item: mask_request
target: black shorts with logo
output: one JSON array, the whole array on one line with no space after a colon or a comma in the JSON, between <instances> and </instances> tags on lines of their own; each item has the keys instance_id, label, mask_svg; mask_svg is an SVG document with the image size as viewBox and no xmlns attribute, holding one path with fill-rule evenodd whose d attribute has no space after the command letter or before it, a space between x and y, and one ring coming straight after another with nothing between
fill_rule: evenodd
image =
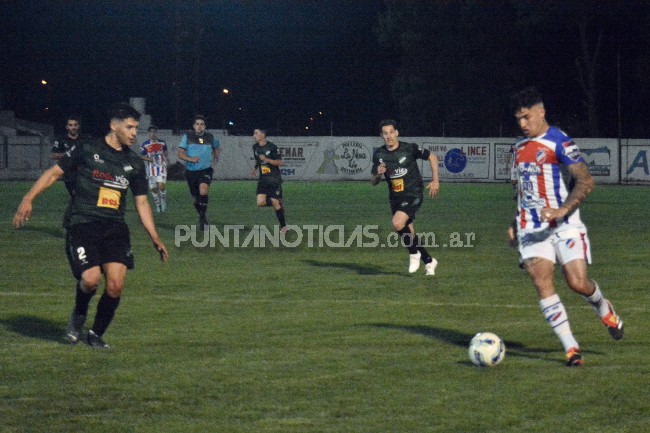
<instances>
[{"instance_id":1,"label":"black shorts with logo","mask_svg":"<svg viewBox=\"0 0 650 433\"><path fill-rule=\"evenodd\" d=\"M407 196L400 199L391 199L390 203L392 214L394 214L398 211L401 211L407 214L411 220L414 220L417 212L421 206L423 198L422 196L416 197L411 197Z\"/></svg>"},{"instance_id":2,"label":"black shorts with logo","mask_svg":"<svg viewBox=\"0 0 650 433\"><path fill-rule=\"evenodd\" d=\"M189 170L186 171L186 178L189 188L191 196L197 197L199 194L199 188L200 184L204 183L210 186L213 176L213 169L214 168L210 167L202 170L191 171Z\"/></svg>"},{"instance_id":3,"label":"black shorts with logo","mask_svg":"<svg viewBox=\"0 0 650 433\"><path fill-rule=\"evenodd\" d=\"M259 180L257 186L256 193L257 195L264 194L268 198L282 199L282 186L281 182L272 181L266 180Z\"/></svg>"},{"instance_id":4,"label":"black shorts with logo","mask_svg":"<svg viewBox=\"0 0 650 433\"><path fill-rule=\"evenodd\" d=\"M80 279L83 272L88 269L108 263L123 263L129 270L134 268L134 259L130 243L129 229L126 223L115 221L96 221L90 223L76 224L68 230L66 242L66 251L72 272L76 279Z\"/></svg>"}]
</instances>

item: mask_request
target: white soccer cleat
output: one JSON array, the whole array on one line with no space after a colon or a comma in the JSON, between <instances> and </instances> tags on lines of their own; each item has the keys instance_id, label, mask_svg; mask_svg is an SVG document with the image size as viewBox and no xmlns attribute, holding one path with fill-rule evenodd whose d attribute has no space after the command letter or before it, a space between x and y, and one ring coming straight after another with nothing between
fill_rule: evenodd
<instances>
[{"instance_id":1,"label":"white soccer cleat","mask_svg":"<svg viewBox=\"0 0 650 433\"><path fill-rule=\"evenodd\" d=\"M438 264L438 262L434 257L431 262L427 264L425 264L425 274L427 275L431 275L431 276L435 275L435 270Z\"/></svg>"},{"instance_id":2,"label":"white soccer cleat","mask_svg":"<svg viewBox=\"0 0 650 433\"><path fill-rule=\"evenodd\" d=\"M409 255L409 273L414 273L419 269L420 265L421 254L419 251L418 253Z\"/></svg>"}]
</instances>

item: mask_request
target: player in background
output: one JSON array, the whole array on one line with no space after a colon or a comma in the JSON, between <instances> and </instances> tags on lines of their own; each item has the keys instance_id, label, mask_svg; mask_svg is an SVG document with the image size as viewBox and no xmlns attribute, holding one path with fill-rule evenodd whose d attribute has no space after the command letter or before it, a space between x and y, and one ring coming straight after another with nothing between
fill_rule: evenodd
<instances>
[{"instance_id":1,"label":"player in background","mask_svg":"<svg viewBox=\"0 0 650 433\"><path fill-rule=\"evenodd\" d=\"M262 129L255 129L253 136L255 143L253 146L253 153L255 161L255 166L251 172L251 176L255 177L259 169L259 178L256 193L256 199L257 205L261 207L272 206L275 212L280 225L280 229L283 233L287 231L282 197L282 183L281 172L279 167L283 164L281 156L276 145L266 139L266 130Z\"/></svg>"},{"instance_id":2,"label":"player in background","mask_svg":"<svg viewBox=\"0 0 650 433\"><path fill-rule=\"evenodd\" d=\"M13 225L18 229L31 217L33 200L67 173L77 182L70 215L69 244L73 275L77 278L75 304L66 331L66 336L72 344L76 344L81 337L91 299L97 290L103 274L105 281L105 290L98 302L94 323L86 336L87 343L93 348L108 348L102 337L112 321L121 299L127 269L133 269L134 261L130 243L129 229L124 220L128 188L133 192L137 212L144 227L164 263L168 260L168 253L157 233L147 195L147 185L144 164L138 155L130 150L136 139L140 114L131 105L119 104L109 110L110 132L99 140L78 144L40 177L22 200L13 219Z\"/></svg>"},{"instance_id":3,"label":"player in background","mask_svg":"<svg viewBox=\"0 0 650 433\"><path fill-rule=\"evenodd\" d=\"M511 107L517 122L525 137L515 144L515 165L518 177L518 204L515 219L508 231L508 237L511 243L518 246L523 266L531 278L539 296L541 309L546 320L564 346L567 366L578 366L583 364L580 348L572 333L566 311L554 287L554 263L559 262L566 282L570 289L584 297L592 306L600 319L615 340L623 338L623 322L603 294L597 283L587 276L587 264L591 264L591 250L586 228L580 217L579 206L593 190L594 183L587 166L574 142L562 131L547 122L542 98L535 88L529 87L512 96Z\"/></svg>"},{"instance_id":4,"label":"player in background","mask_svg":"<svg viewBox=\"0 0 650 433\"><path fill-rule=\"evenodd\" d=\"M149 186L154 202L154 208L156 212L165 212L167 207L166 188L168 150L166 142L157 138L157 126L151 125L148 129L149 139L143 142L140 147L140 151L142 158L145 162Z\"/></svg>"},{"instance_id":5,"label":"player in background","mask_svg":"<svg viewBox=\"0 0 650 433\"><path fill-rule=\"evenodd\" d=\"M64 156L66 152L70 151L76 144L80 143L83 139L80 132L81 127L79 117L72 115L66 119L66 134L63 136L55 138L54 144L51 149L51 159L54 161L58 161ZM71 197L74 193L74 180L68 176L64 176L64 183Z\"/></svg>"},{"instance_id":6,"label":"player in background","mask_svg":"<svg viewBox=\"0 0 650 433\"><path fill-rule=\"evenodd\" d=\"M515 150L515 143L510 148L506 161L505 166L510 174L510 181L512 186L513 194L513 200L517 200L517 177L515 165L515 156L514 158Z\"/></svg>"},{"instance_id":7,"label":"player in background","mask_svg":"<svg viewBox=\"0 0 650 433\"><path fill-rule=\"evenodd\" d=\"M373 161L371 183L376 186L383 176L388 184L390 205L393 214L392 221L392 227L400 236L402 243L407 249L409 253L409 273L414 273L420 268L420 261L424 262L426 275L434 275L438 261L431 257L427 251L421 244L419 237L415 233L413 222L423 200L423 180L417 165L417 159L427 160L431 166L432 180L426 187L429 191L430 198L438 197L439 187L438 160L435 154L426 149L422 149L416 144L398 141L399 133L396 122L392 120L384 120L380 123L381 135L385 142L384 146L380 147L373 156Z\"/></svg>"},{"instance_id":8,"label":"player in background","mask_svg":"<svg viewBox=\"0 0 650 433\"><path fill-rule=\"evenodd\" d=\"M220 142L210 133L205 131L206 128L205 117L200 114L194 117L193 130L183 135L179 147L178 158L186 162L186 177L193 203L199 215L199 230L206 230L209 225L206 215L209 198L209 187L213 178L214 170L213 166L219 160L220 148L219 150Z\"/></svg>"}]
</instances>

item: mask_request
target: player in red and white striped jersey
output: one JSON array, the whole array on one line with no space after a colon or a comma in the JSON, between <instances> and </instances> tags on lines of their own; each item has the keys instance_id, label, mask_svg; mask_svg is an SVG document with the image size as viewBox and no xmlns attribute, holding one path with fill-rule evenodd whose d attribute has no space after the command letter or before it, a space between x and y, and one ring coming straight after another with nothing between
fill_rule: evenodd
<instances>
[{"instance_id":1,"label":"player in red and white striped jersey","mask_svg":"<svg viewBox=\"0 0 650 433\"><path fill-rule=\"evenodd\" d=\"M583 362L579 346L571 331L566 311L554 288L554 269L556 261L561 265L565 279L570 289L581 295L590 303L613 338L617 340L623 337L623 322L615 312L611 304L603 295L597 283L587 276L587 264L591 264L591 253L587 230L580 218L578 207L593 190L594 183L586 164L573 140L560 130L548 124L541 95L533 88L526 88L512 97L512 108L519 127L526 137L515 145L515 167L518 190L518 207L515 219L508 231L509 240L518 246L523 266L531 277L539 295L540 306L546 319L564 346L567 366L581 366Z\"/></svg>"},{"instance_id":2,"label":"player in red and white striped jersey","mask_svg":"<svg viewBox=\"0 0 650 433\"><path fill-rule=\"evenodd\" d=\"M156 212L163 212L167 209L166 190L167 166L167 146L165 141L157 139L157 127L152 125L148 129L150 139L141 144L140 149L141 156L145 163L149 186L154 202L154 208Z\"/></svg>"}]
</instances>

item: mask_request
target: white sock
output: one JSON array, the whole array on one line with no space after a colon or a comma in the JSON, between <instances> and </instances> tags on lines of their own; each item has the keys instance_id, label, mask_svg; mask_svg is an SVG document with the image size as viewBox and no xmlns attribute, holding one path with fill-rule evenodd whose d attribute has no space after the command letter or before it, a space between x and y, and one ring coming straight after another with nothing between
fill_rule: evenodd
<instances>
[{"instance_id":1,"label":"white sock","mask_svg":"<svg viewBox=\"0 0 650 433\"><path fill-rule=\"evenodd\" d=\"M590 296L583 296L584 299L591 304L595 311L597 315L601 318L605 317L610 311L608 303L606 302L598 285L594 280L593 282L596 287L594 293Z\"/></svg>"},{"instance_id":2,"label":"white sock","mask_svg":"<svg viewBox=\"0 0 650 433\"><path fill-rule=\"evenodd\" d=\"M565 352L574 347L579 347L579 346L572 333L565 308L557 294L540 300L540 307L547 322L552 328L554 332L560 340L564 347Z\"/></svg>"},{"instance_id":3,"label":"white sock","mask_svg":"<svg viewBox=\"0 0 650 433\"><path fill-rule=\"evenodd\" d=\"M160 198L159 193L157 193L152 191L152 195L155 207L158 209L160 208Z\"/></svg>"},{"instance_id":4,"label":"white sock","mask_svg":"<svg viewBox=\"0 0 650 433\"><path fill-rule=\"evenodd\" d=\"M166 210L166 204L167 206L166 199L166 191L161 191L159 192L160 204L161 210Z\"/></svg>"}]
</instances>

